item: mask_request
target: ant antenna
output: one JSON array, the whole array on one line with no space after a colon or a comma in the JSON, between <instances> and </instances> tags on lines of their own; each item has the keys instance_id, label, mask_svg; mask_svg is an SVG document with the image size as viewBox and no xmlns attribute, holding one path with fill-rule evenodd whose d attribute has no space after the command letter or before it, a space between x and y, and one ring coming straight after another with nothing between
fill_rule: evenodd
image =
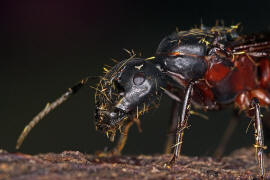
<instances>
[{"instance_id":1,"label":"ant antenna","mask_svg":"<svg viewBox=\"0 0 270 180\"><path fill-rule=\"evenodd\" d=\"M96 77L87 77L83 79L78 83L73 86L74 87L68 88L68 89L65 93L53 102L51 103L47 103L47 104L44 109L37 114L28 124L24 129L17 140L16 149L19 149L21 146L24 140L32 129L35 126L47 115L56 108L67 100L73 95L77 93L87 82L90 78L98 78Z\"/></svg>"}]
</instances>

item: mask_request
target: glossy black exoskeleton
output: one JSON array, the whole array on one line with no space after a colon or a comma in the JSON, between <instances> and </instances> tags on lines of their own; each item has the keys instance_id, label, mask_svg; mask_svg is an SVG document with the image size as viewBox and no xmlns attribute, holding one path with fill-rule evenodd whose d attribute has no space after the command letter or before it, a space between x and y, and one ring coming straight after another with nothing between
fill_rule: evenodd
<instances>
[{"instance_id":1,"label":"glossy black exoskeleton","mask_svg":"<svg viewBox=\"0 0 270 180\"><path fill-rule=\"evenodd\" d=\"M159 45L156 53L157 61L167 69L164 71L170 71L180 75L184 79L191 81L192 80L196 80L203 77L207 69L207 64L204 59L204 57L207 53L207 49L206 45L202 43L202 44L198 43L198 37L194 36L182 38L180 42L178 33L173 33L163 39Z\"/></svg>"},{"instance_id":2,"label":"glossy black exoskeleton","mask_svg":"<svg viewBox=\"0 0 270 180\"><path fill-rule=\"evenodd\" d=\"M148 110L152 106L158 105L161 97L162 91L161 87L166 88L166 81L165 76L151 61L147 61L143 59L139 58L131 58L121 62L115 66L103 77L101 79L96 89L95 99L96 103L96 128L104 132L109 132L113 136L115 135L115 131L117 130L126 123L127 123L135 117L132 116L138 116Z\"/></svg>"},{"instance_id":3,"label":"glossy black exoskeleton","mask_svg":"<svg viewBox=\"0 0 270 180\"><path fill-rule=\"evenodd\" d=\"M106 74L100 78L100 80L95 88L95 102L96 106L95 117L95 124L97 129L105 133L113 141L118 129L120 132L120 137L118 142L116 148L112 150L111 154L119 154L124 147L129 129L133 123L137 123L139 128L139 116L151 109L156 108L163 92L173 99L175 105L173 110L170 131L176 133L176 142L174 146L174 155L169 165L172 165L180 155L183 139L184 131L188 124L187 120L190 113L191 106L205 110L219 109L231 104L243 111L253 119L255 131L255 145L257 158L261 177L264 177L263 155L264 145L262 123L260 113L260 105L266 107L270 105L270 38L266 34L250 35L239 35L237 32L238 25L227 27L215 26L211 28L204 27L192 29L185 31L178 31L164 38L159 45L154 57L148 58L137 58L133 55L129 58L118 63L108 71L106 68ZM17 148L19 148L24 139L33 127L45 116L79 90L87 82L88 78L85 78L52 103L47 105L26 127L17 142ZM169 152L172 145L172 139L170 136L165 151ZM184 104L180 110L180 103Z\"/></svg>"}]
</instances>

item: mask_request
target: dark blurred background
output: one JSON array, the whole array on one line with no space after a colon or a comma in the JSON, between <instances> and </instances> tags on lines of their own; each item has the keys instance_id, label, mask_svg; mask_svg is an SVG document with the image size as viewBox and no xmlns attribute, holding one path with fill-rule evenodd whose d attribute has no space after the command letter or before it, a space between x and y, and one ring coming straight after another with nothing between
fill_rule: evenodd
<instances>
[{"instance_id":1,"label":"dark blurred background","mask_svg":"<svg viewBox=\"0 0 270 180\"><path fill-rule=\"evenodd\" d=\"M141 52L144 57L152 56L162 38L174 31L177 26L182 31L201 24L201 18L206 26L213 26L217 20L223 20L227 26L240 22L243 26L242 32L256 32L269 30L270 24L270 1L266 0L256 1L167 1L95 1L83 0L79 1L29 0L27 1L2 1L0 15L0 42L1 46L0 61L1 98L0 103L0 148L14 152L16 140L26 124L49 102L53 101L67 89L82 78L88 76L102 75L102 68L104 64L113 65L111 58L122 60L128 57L123 48L132 49L136 52ZM93 114L94 110L94 90L86 88L48 116L35 127L29 135L19 151L26 153L59 152L66 150L77 150L88 153L92 153L114 145L102 134L95 131ZM124 154L141 154L162 153L165 142L170 113L171 102L165 95L159 109L153 111L142 117L143 133L139 133L135 125L131 128ZM191 126L186 132L184 138L183 154L192 155L211 155L217 146L232 114L232 109L204 113L209 116L209 121L195 116L190 117ZM249 120L241 116L241 121L227 147L226 154L240 147L250 146L255 142L251 131L245 133Z\"/></svg>"}]
</instances>

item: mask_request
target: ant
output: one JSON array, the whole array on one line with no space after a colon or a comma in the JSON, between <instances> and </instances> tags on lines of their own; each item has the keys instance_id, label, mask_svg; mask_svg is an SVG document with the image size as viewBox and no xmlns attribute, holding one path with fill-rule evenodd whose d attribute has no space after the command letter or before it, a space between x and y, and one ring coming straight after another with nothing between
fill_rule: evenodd
<instances>
[{"instance_id":1,"label":"ant","mask_svg":"<svg viewBox=\"0 0 270 180\"><path fill-rule=\"evenodd\" d=\"M269 92L270 88L270 38L267 33L255 34L238 34L239 24L228 27L222 26L205 27L202 24L200 28L195 28L185 31L177 31L165 37L160 43L154 56L149 58L137 58L135 54L131 53L130 58L119 62L110 69L104 68L106 72L105 75L99 78L99 82L95 88L95 121L96 129L105 133L112 142L119 129L120 137L116 146L111 152L112 155L120 154L126 142L129 129L135 122L140 127L139 116L150 110L158 107L162 94L166 94L173 100L174 104L171 122L170 131L176 133L173 156L167 166L171 166L179 159L183 140L184 131L188 125L188 117L192 113L191 107L207 110L219 110L232 105L241 112L244 111L247 117L251 118L254 125L255 133L255 146L260 178L264 178L265 172L263 158L263 150L267 149L264 143L263 127L261 116L261 107L266 107L270 105L270 96ZM59 98L52 103L47 105L25 128L18 140L16 148L18 149L32 128L51 111L61 104L87 84L87 81L94 77L90 77L81 80L79 83L70 88ZM172 145L172 137L169 137L167 143L167 153Z\"/></svg>"}]
</instances>

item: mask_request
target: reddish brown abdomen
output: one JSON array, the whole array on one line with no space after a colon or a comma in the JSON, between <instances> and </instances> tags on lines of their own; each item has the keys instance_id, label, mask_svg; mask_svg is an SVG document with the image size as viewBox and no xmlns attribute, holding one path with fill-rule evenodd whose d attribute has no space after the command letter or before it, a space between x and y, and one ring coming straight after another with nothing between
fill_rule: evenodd
<instances>
[{"instance_id":1,"label":"reddish brown abdomen","mask_svg":"<svg viewBox=\"0 0 270 180\"><path fill-rule=\"evenodd\" d=\"M257 77L257 68L253 61L249 57L245 55L241 55L236 58L234 63L232 67L228 66L228 60L225 60L216 62L212 62L205 76L205 79L209 84L214 95L215 101L219 104L225 104L232 103L237 95L242 92L248 90L254 89L257 85L256 81Z\"/></svg>"}]
</instances>

